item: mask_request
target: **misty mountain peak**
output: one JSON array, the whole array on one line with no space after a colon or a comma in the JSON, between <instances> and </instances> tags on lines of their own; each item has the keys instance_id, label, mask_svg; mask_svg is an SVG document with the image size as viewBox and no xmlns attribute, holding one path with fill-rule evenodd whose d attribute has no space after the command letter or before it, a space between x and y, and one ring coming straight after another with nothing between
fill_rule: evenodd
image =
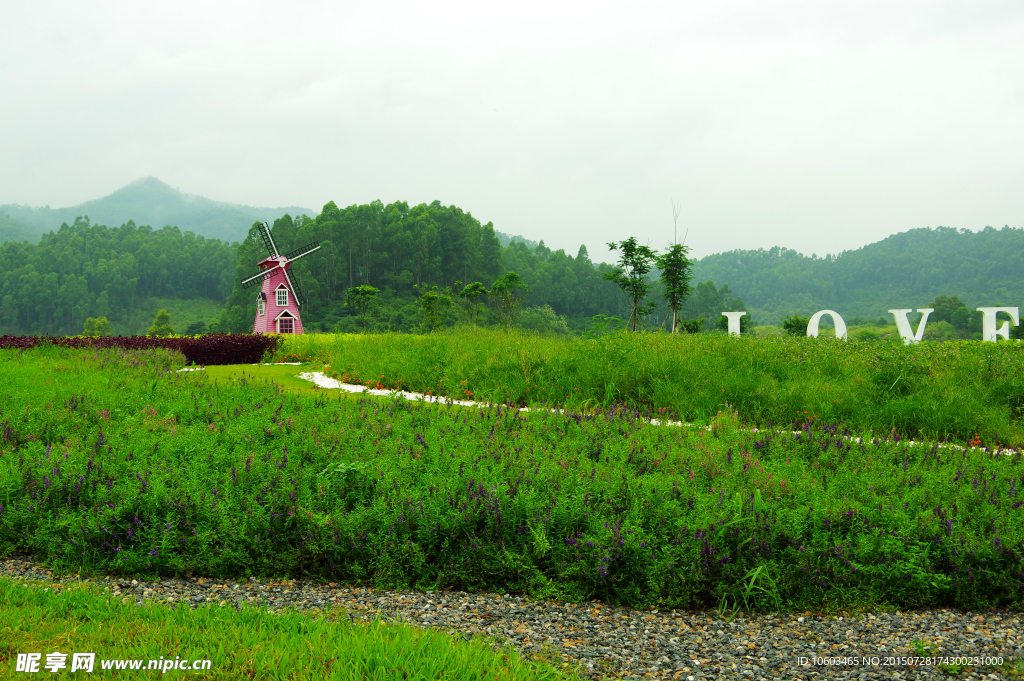
<instances>
[{"instance_id":1,"label":"misty mountain peak","mask_svg":"<svg viewBox=\"0 0 1024 681\"><path fill-rule=\"evenodd\" d=\"M295 206L264 208L218 201L199 195L185 193L153 176L147 176L135 180L106 196L66 208L55 209L13 205L0 206L0 211L7 213L14 224L11 237L35 240L41 234L58 229L63 222L71 224L77 216L88 215L92 223L110 226L118 226L132 220L138 225L149 225L155 228L171 225L196 234L229 242L243 240L254 220L271 221L283 214L316 216L317 211Z\"/></svg>"}]
</instances>

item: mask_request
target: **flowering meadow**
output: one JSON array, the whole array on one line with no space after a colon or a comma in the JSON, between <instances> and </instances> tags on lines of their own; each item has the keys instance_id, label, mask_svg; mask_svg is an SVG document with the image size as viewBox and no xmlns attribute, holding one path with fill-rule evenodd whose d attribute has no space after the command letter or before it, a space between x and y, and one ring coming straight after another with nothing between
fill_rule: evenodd
<instances>
[{"instance_id":1,"label":"flowering meadow","mask_svg":"<svg viewBox=\"0 0 1024 681\"><path fill-rule=\"evenodd\" d=\"M904 346L901 341L872 342L786 336L760 338L707 334L635 334L618 332L587 339L464 327L422 336L392 334L295 336L286 339L277 353L327 362L334 378L453 397L526 405L549 405L584 410L624 403L639 409L666 409L686 421L709 423L727 402L735 407L743 421L752 425L785 424L799 412L873 433L968 443L977 435L985 445L1024 445L1024 343L965 341Z\"/></svg>"},{"instance_id":2,"label":"flowering meadow","mask_svg":"<svg viewBox=\"0 0 1024 681\"><path fill-rule=\"evenodd\" d=\"M791 608L885 604L904 606L950 604L968 608L1020 603L1024 581L1024 471L1020 454L997 454L980 447L911 446L897 437L862 439L857 431L802 415L770 431L744 430L734 418L719 417L711 430L651 425L649 415L622 405L564 414L519 411L509 407L467 408L324 392L323 397L289 394L270 382L247 379L215 384L201 372L179 373L182 355L163 350L47 348L0 351L0 375L7 397L0 410L0 554L31 553L59 569L145 575L304 576L385 586L477 589L573 599L596 597L636 606L701 607L746 598L748 607Z\"/></svg>"}]
</instances>

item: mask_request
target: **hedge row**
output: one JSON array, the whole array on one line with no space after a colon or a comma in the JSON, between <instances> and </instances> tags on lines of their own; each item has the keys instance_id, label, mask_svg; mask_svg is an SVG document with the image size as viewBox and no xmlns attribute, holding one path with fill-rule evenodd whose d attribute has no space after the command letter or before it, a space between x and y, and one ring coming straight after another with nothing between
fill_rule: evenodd
<instances>
[{"instance_id":1,"label":"hedge row","mask_svg":"<svg viewBox=\"0 0 1024 681\"><path fill-rule=\"evenodd\" d=\"M273 353L282 341L282 336L274 334L231 334L218 333L198 336L167 337L129 336L90 337L86 336L65 337L0 335L0 349L29 349L41 344L50 344L67 348L111 348L115 347L136 350L159 348L177 350L183 354L187 362L199 365L220 365L254 363L260 362L267 353Z\"/></svg>"}]
</instances>

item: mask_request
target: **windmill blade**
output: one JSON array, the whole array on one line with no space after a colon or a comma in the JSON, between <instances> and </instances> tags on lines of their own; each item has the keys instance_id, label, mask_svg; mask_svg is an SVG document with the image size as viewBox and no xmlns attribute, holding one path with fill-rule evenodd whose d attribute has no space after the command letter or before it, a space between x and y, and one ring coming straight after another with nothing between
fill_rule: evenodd
<instances>
[{"instance_id":1,"label":"windmill blade","mask_svg":"<svg viewBox=\"0 0 1024 681\"><path fill-rule=\"evenodd\" d=\"M246 279L241 282L243 288L249 288L258 284L259 284L273 276L274 270L281 266L276 264L276 266L260 272Z\"/></svg>"},{"instance_id":2,"label":"windmill blade","mask_svg":"<svg viewBox=\"0 0 1024 681\"><path fill-rule=\"evenodd\" d=\"M301 248L296 249L285 255L288 260L293 261L317 250L320 248L319 241L315 241Z\"/></svg>"},{"instance_id":3,"label":"windmill blade","mask_svg":"<svg viewBox=\"0 0 1024 681\"><path fill-rule=\"evenodd\" d=\"M274 256L278 256L280 255L274 242L268 224L265 222L259 224L258 230L270 255Z\"/></svg>"},{"instance_id":4,"label":"windmill blade","mask_svg":"<svg viewBox=\"0 0 1024 681\"><path fill-rule=\"evenodd\" d=\"M304 295L300 289L297 286L295 282L294 273L290 275L287 269L282 269L289 287L290 287L296 300L296 304L301 307L305 304L306 300Z\"/></svg>"}]
</instances>

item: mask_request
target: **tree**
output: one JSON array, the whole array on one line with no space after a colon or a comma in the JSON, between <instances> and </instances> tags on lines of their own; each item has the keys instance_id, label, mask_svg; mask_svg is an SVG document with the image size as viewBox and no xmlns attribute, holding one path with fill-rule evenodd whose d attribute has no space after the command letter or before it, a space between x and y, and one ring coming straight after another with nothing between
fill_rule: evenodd
<instances>
[{"instance_id":1,"label":"tree","mask_svg":"<svg viewBox=\"0 0 1024 681\"><path fill-rule=\"evenodd\" d=\"M100 317L98 318L87 318L84 325L83 335L93 337L104 337L112 335L109 323L106 317Z\"/></svg>"},{"instance_id":2,"label":"tree","mask_svg":"<svg viewBox=\"0 0 1024 681\"><path fill-rule=\"evenodd\" d=\"M650 314L656 308L656 303L643 304L644 299L653 287L647 278L657 257L656 252L649 247L639 245L635 237L618 243L612 242L608 244L610 250L621 250L621 256L617 267L602 275L603 279L613 282L620 288L632 305L629 319L633 332L637 331L640 317Z\"/></svg>"},{"instance_id":3,"label":"tree","mask_svg":"<svg viewBox=\"0 0 1024 681\"><path fill-rule=\"evenodd\" d=\"M530 287L515 271L510 271L503 274L492 284L491 292L496 298L501 323L510 330L514 324L525 293L530 291Z\"/></svg>"},{"instance_id":4,"label":"tree","mask_svg":"<svg viewBox=\"0 0 1024 681\"><path fill-rule=\"evenodd\" d=\"M782 320L782 327L784 331L792 335L801 336L807 334L807 327L811 318L794 314L787 317Z\"/></svg>"},{"instance_id":5,"label":"tree","mask_svg":"<svg viewBox=\"0 0 1024 681\"><path fill-rule=\"evenodd\" d=\"M373 286L367 285L359 285L361 286L351 287L346 290L346 299L344 305L355 307L364 327L364 331L368 331L369 316L374 312L377 306L377 297L379 290Z\"/></svg>"},{"instance_id":6,"label":"tree","mask_svg":"<svg viewBox=\"0 0 1024 681\"><path fill-rule=\"evenodd\" d=\"M968 339L974 337L981 337L983 313L976 310L971 310L956 296L949 296L939 295L927 306L934 309L929 318L925 338L933 340L948 340L949 334L942 335L937 330L929 334L927 330L943 322L948 322L957 334L953 338Z\"/></svg>"},{"instance_id":7,"label":"tree","mask_svg":"<svg viewBox=\"0 0 1024 681\"><path fill-rule=\"evenodd\" d=\"M966 308L965 304L956 296L948 296L940 295L928 306L934 309L929 318L929 322L940 322L938 321L952 322L952 316L959 308Z\"/></svg>"},{"instance_id":8,"label":"tree","mask_svg":"<svg viewBox=\"0 0 1024 681\"><path fill-rule=\"evenodd\" d=\"M704 326L706 320L703 316L698 318L679 321L679 327L685 332L691 334L696 334L701 332Z\"/></svg>"},{"instance_id":9,"label":"tree","mask_svg":"<svg viewBox=\"0 0 1024 681\"><path fill-rule=\"evenodd\" d=\"M148 332L148 336L166 336L173 335L174 331L170 324L170 314L164 309L159 310L151 327Z\"/></svg>"},{"instance_id":10,"label":"tree","mask_svg":"<svg viewBox=\"0 0 1024 681\"><path fill-rule=\"evenodd\" d=\"M184 333L190 336L197 335L201 335L207 332L207 326L205 322L201 321L197 321L189 324Z\"/></svg>"},{"instance_id":11,"label":"tree","mask_svg":"<svg viewBox=\"0 0 1024 681\"><path fill-rule=\"evenodd\" d=\"M727 283L721 289L717 288L713 281L709 281L698 283L685 306L684 316L691 319L702 317L706 320L703 329L708 331L716 329L723 311L741 311L746 309L742 298L733 296Z\"/></svg>"},{"instance_id":12,"label":"tree","mask_svg":"<svg viewBox=\"0 0 1024 681\"><path fill-rule=\"evenodd\" d=\"M953 311L950 317L949 322L958 330L966 331L970 322L970 311L965 306L961 306Z\"/></svg>"},{"instance_id":13,"label":"tree","mask_svg":"<svg viewBox=\"0 0 1024 681\"><path fill-rule=\"evenodd\" d=\"M445 326L452 303L452 288L447 286L440 289L435 285L428 288L425 284L413 286L421 292L416 302L423 315L423 328L430 332L437 331Z\"/></svg>"},{"instance_id":14,"label":"tree","mask_svg":"<svg viewBox=\"0 0 1024 681\"><path fill-rule=\"evenodd\" d=\"M479 319L484 309L484 305L480 301L481 298L490 294L490 291L479 281L467 284L459 293L459 297L465 301L466 313L468 319L474 326L478 324Z\"/></svg>"},{"instance_id":15,"label":"tree","mask_svg":"<svg viewBox=\"0 0 1024 681\"><path fill-rule=\"evenodd\" d=\"M679 313L692 290L690 283L692 279L691 263L687 256L690 249L680 244L672 244L666 253L656 256L656 263L661 272L660 278L663 285L663 296L671 312L672 318L672 324L671 329L673 333L678 332Z\"/></svg>"}]
</instances>

